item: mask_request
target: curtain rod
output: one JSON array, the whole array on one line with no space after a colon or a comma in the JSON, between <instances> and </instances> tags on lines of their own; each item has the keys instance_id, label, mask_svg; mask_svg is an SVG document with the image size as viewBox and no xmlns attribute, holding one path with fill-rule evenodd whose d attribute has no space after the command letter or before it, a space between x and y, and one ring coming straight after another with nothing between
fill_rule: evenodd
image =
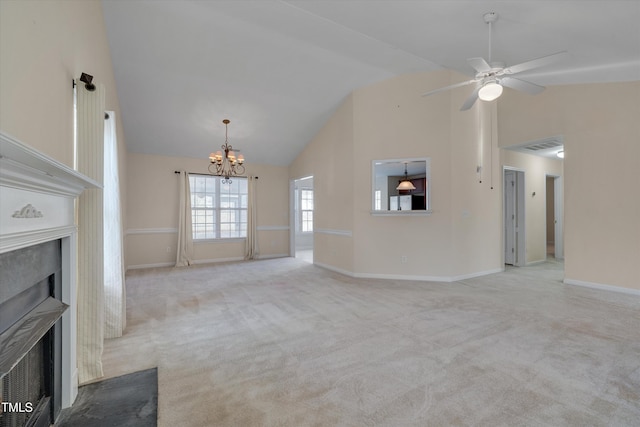
<instances>
[{"instance_id":1,"label":"curtain rod","mask_svg":"<svg viewBox=\"0 0 640 427\"><path fill-rule=\"evenodd\" d=\"M209 174L203 173L202 173L186 172L190 175L194 175L211 176L218 176L216 175ZM230 178L249 178L246 176L230 176ZM179 171L174 171L175 174L179 174L181 172ZM258 176L256 176L252 178L258 179Z\"/></svg>"}]
</instances>

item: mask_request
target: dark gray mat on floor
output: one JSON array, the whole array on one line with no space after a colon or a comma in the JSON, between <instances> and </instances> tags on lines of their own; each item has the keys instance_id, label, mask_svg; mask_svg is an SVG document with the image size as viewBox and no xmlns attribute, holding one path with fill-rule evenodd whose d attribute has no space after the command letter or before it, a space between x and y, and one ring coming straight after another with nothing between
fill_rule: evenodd
<instances>
[{"instance_id":1,"label":"dark gray mat on floor","mask_svg":"<svg viewBox=\"0 0 640 427\"><path fill-rule=\"evenodd\" d=\"M157 368L137 372L79 387L78 395L72 407L62 411L56 426L63 427L153 427L157 427L157 405L158 397Z\"/></svg>"}]
</instances>

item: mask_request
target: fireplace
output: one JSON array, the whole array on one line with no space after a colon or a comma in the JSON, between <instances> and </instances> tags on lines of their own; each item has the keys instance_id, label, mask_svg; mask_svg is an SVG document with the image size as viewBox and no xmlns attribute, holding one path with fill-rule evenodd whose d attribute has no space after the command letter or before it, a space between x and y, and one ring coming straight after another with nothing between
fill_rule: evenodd
<instances>
[{"instance_id":1,"label":"fireplace","mask_svg":"<svg viewBox=\"0 0 640 427\"><path fill-rule=\"evenodd\" d=\"M61 317L68 306L60 301L61 295L61 244L60 239L0 254L0 346L3 350L0 354L0 427L29 426L48 426L54 422L61 410L61 344Z\"/></svg>"},{"instance_id":2,"label":"fireplace","mask_svg":"<svg viewBox=\"0 0 640 427\"><path fill-rule=\"evenodd\" d=\"M74 200L87 188L97 188L99 184L0 131L0 378L0 390L2 398L0 426L50 425L61 410L72 405L77 394L78 380L76 361L76 345L77 327L76 312L77 230L74 217Z\"/></svg>"}]
</instances>

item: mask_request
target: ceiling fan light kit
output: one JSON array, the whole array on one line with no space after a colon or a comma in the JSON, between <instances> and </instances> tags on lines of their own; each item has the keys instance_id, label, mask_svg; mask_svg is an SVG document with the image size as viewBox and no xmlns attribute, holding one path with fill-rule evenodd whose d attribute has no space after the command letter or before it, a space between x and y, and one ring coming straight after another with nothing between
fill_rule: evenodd
<instances>
[{"instance_id":1,"label":"ceiling fan light kit","mask_svg":"<svg viewBox=\"0 0 640 427\"><path fill-rule=\"evenodd\" d=\"M564 51L508 67L502 62L492 62L492 32L493 24L498 20L499 14L492 12L483 14L483 21L489 25L489 52L488 61L480 57L467 59L468 64L476 71L475 79L470 80L427 92L422 95L427 96L458 87L475 84L475 89L461 107L461 112L470 109L478 98L483 101L492 101L498 98L502 94L504 86L533 95L543 92L544 87L512 76L516 74L553 63L565 56L568 52Z\"/></svg>"},{"instance_id":2,"label":"ceiling fan light kit","mask_svg":"<svg viewBox=\"0 0 640 427\"><path fill-rule=\"evenodd\" d=\"M495 80L484 84L478 92L478 98L484 101L492 101L496 99L501 95L503 91L503 87Z\"/></svg>"}]
</instances>

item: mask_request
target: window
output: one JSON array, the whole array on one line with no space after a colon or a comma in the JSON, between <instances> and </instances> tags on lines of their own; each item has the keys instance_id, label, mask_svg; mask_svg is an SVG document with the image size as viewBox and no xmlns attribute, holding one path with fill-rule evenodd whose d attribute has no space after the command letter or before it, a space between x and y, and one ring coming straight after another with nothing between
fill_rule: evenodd
<instances>
[{"instance_id":1,"label":"window","mask_svg":"<svg viewBox=\"0 0 640 427\"><path fill-rule=\"evenodd\" d=\"M399 215L403 214L416 215L429 215L432 209L430 201L431 185L430 175L431 171L430 162L431 158L416 158L385 160L373 160L372 165L372 215ZM410 188L399 188L399 183L410 182Z\"/></svg>"},{"instance_id":2,"label":"window","mask_svg":"<svg viewBox=\"0 0 640 427\"><path fill-rule=\"evenodd\" d=\"M247 179L234 177L231 183L222 183L222 177L200 175L190 175L192 219L193 240L236 238L245 238L247 233L247 214L248 194Z\"/></svg>"},{"instance_id":3,"label":"window","mask_svg":"<svg viewBox=\"0 0 640 427\"><path fill-rule=\"evenodd\" d=\"M300 193L300 201L301 223L301 232L313 232L313 190L309 189L302 189Z\"/></svg>"}]
</instances>

